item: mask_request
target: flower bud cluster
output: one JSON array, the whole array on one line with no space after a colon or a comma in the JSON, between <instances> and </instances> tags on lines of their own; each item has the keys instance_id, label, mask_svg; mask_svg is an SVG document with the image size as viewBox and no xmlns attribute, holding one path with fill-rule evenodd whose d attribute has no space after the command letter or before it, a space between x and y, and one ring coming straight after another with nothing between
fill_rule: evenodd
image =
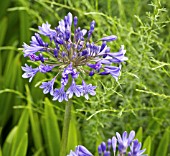
<instances>
[{"instance_id":1,"label":"flower bud cluster","mask_svg":"<svg viewBox=\"0 0 170 156\"><path fill-rule=\"evenodd\" d=\"M124 131L121 138L121 136L117 131L116 136L113 136L112 139L108 139L107 143L103 142L98 146L98 155L101 156L147 156L146 154L142 154L145 152L145 148L144 150L141 150L141 143L136 139L134 139L135 135L135 132L133 131L130 132L129 137L128 134L125 130L125 133ZM69 155L67 156L93 156L84 146L80 145L76 147L75 151L71 151Z\"/></svg>"}]
</instances>

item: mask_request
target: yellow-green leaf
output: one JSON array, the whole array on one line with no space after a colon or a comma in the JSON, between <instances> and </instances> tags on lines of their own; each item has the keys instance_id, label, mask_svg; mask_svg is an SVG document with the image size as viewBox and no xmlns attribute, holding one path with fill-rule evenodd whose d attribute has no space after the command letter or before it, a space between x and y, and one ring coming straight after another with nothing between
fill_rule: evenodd
<instances>
[{"instance_id":1,"label":"yellow-green leaf","mask_svg":"<svg viewBox=\"0 0 170 156\"><path fill-rule=\"evenodd\" d=\"M138 130L135 138L138 139L139 142L142 142L143 132L143 130L141 126Z\"/></svg>"},{"instance_id":2,"label":"yellow-green leaf","mask_svg":"<svg viewBox=\"0 0 170 156\"><path fill-rule=\"evenodd\" d=\"M22 114L18 124L18 128L16 134L13 139L12 145L11 156L14 156L16 154L16 150L17 150L19 144L23 138L25 134L26 130L27 132L28 122L28 111L29 110L25 109Z\"/></svg>"},{"instance_id":3,"label":"yellow-green leaf","mask_svg":"<svg viewBox=\"0 0 170 156\"><path fill-rule=\"evenodd\" d=\"M143 148L141 149L146 149L145 153L149 155L150 155L151 149L151 137L149 135L145 140L143 144Z\"/></svg>"},{"instance_id":4,"label":"yellow-green leaf","mask_svg":"<svg viewBox=\"0 0 170 156\"><path fill-rule=\"evenodd\" d=\"M169 146L169 142L170 138L169 140L170 134L168 133L170 133L169 129L170 131L170 128L167 128L164 133L162 137L158 146L158 148L156 152L156 156L167 156L168 146Z\"/></svg>"},{"instance_id":5,"label":"yellow-green leaf","mask_svg":"<svg viewBox=\"0 0 170 156\"><path fill-rule=\"evenodd\" d=\"M28 137L27 133L25 133L18 146L16 151L15 156L26 156L27 149L28 145Z\"/></svg>"},{"instance_id":6,"label":"yellow-green leaf","mask_svg":"<svg viewBox=\"0 0 170 156\"><path fill-rule=\"evenodd\" d=\"M47 147L49 155L51 156L55 156L59 155L60 147L60 136L58 124L57 117L55 114L53 107L51 103L47 97L45 100L45 123L44 123L46 128L44 129L46 129L47 141L48 147Z\"/></svg>"}]
</instances>

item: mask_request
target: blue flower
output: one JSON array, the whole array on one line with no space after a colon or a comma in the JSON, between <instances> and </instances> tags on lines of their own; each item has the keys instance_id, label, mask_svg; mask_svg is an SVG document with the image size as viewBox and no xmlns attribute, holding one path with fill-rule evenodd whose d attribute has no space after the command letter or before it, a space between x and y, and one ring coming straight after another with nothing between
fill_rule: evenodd
<instances>
[{"instance_id":1,"label":"blue flower","mask_svg":"<svg viewBox=\"0 0 170 156\"><path fill-rule=\"evenodd\" d=\"M120 73L121 67L120 65L120 67L110 66L105 66L104 69L105 71L100 73L100 75L108 75L109 74L113 76L114 77L116 81L118 81L118 77Z\"/></svg>"},{"instance_id":2,"label":"blue flower","mask_svg":"<svg viewBox=\"0 0 170 156\"><path fill-rule=\"evenodd\" d=\"M38 56L34 54L29 55L30 60L33 61L41 61L43 64L44 60L46 60L46 57L45 59L41 53L38 55Z\"/></svg>"},{"instance_id":3,"label":"blue flower","mask_svg":"<svg viewBox=\"0 0 170 156\"><path fill-rule=\"evenodd\" d=\"M39 67L39 71L43 73L45 73L50 71L56 66L53 66L41 64Z\"/></svg>"},{"instance_id":4,"label":"blue flower","mask_svg":"<svg viewBox=\"0 0 170 156\"><path fill-rule=\"evenodd\" d=\"M49 25L47 21L46 23L42 24L43 25L38 27L40 32L40 34L45 35L43 36L47 36L51 38L57 35L56 31L50 28L51 27L50 23Z\"/></svg>"},{"instance_id":5,"label":"blue flower","mask_svg":"<svg viewBox=\"0 0 170 156\"><path fill-rule=\"evenodd\" d=\"M65 91L64 90L64 86L61 86L61 88L57 89L54 90L53 95L53 97L54 95L53 100L58 100L60 102L64 101L62 100L68 101L68 99Z\"/></svg>"},{"instance_id":6,"label":"blue flower","mask_svg":"<svg viewBox=\"0 0 170 156\"><path fill-rule=\"evenodd\" d=\"M53 95L53 87L56 77L55 77L50 81L46 82L42 82L42 86L41 84L40 88L44 89L43 92L44 94L51 93L49 94Z\"/></svg>"},{"instance_id":7,"label":"blue flower","mask_svg":"<svg viewBox=\"0 0 170 156\"><path fill-rule=\"evenodd\" d=\"M78 97L80 97L82 95L83 89L81 85L76 85L75 81L73 78L71 86L69 88L66 93L68 96L68 98L72 98L73 94L74 94Z\"/></svg>"},{"instance_id":8,"label":"blue flower","mask_svg":"<svg viewBox=\"0 0 170 156\"><path fill-rule=\"evenodd\" d=\"M76 151L70 151L70 154L66 156L93 156L84 146L80 145L78 145L75 150Z\"/></svg>"},{"instance_id":9,"label":"blue flower","mask_svg":"<svg viewBox=\"0 0 170 156\"><path fill-rule=\"evenodd\" d=\"M29 58L32 62L36 61L36 63L39 67L25 71L27 73L23 74L23 78L30 78L30 82L34 76L38 71L42 73L53 72L54 77L61 77L60 89L54 89L56 94L53 99L60 101L66 100L74 95L78 97L81 95L88 99L90 95L94 96L96 93L95 91L96 87L91 84L86 84L83 79L85 75L89 76L98 75L110 75L117 81L120 74L121 68L121 63L127 60L127 57L125 57L125 53L124 46L121 46L119 52L111 52L111 48L106 43L114 41L118 38L114 35L106 36L96 41L98 42L92 40L93 32L94 34L96 22L93 20L90 24L89 30L83 29L78 26L78 20L77 16L73 17L71 13L68 13L63 19L59 21L58 25L53 30L48 22L47 22L38 27L40 32L33 34L35 35L31 37L30 46L25 43L23 45L24 51L24 56ZM76 79L81 79L83 82L82 86L74 83ZM49 37L49 43L44 42L41 36ZM46 94L48 89L44 89L47 82L40 87L46 91L42 91ZM74 28L74 32L72 32L72 25ZM60 96L61 91L64 96ZM74 82L71 84L67 82ZM61 76L58 75L61 74Z\"/></svg>"},{"instance_id":10,"label":"blue flower","mask_svg":"<svg viewBox=\"0 0 170 156\"><path fill-rule=\"evenodd\" d=\"M35 75L39 70L38 68L32 68L32 66L28 66L26 63L24 68L23 66L22 69L22 70L26 72L21 76L24 78L29 78L29 81L30 83Z\"/></svg>"},{"instance_id":11,"label":"blue flower","mask_svg":"<svg viewBox=\"0 0 170 156\"><path fill-rule=\"evenodd\" d=\"M122 138L118 132L116 134L118 140L117 140L119 144L118 148L119 152L123 154L126 153L127 148L131 143L133 139L135 136L135 132L133 131L131 131L128 138L128 135L126 131L122 134Z\"/></svg>"},{"instance_id":12,"label":"blue flower","mask_svg":"<svg viewBox=\"0 0 170 156\"><path fill-rule=\"evenodd\" d=\"M144 153L146 149L141 150L141 143L139 143L137 139L133 141L131 146L130 147L130 153L129 151L128 156L148 156L146 154L142 154Z\"/></svg>"},{"instance_id":13,"label":"blue flower","mask_svg":"<svg viewBox=\"0 0 170 156\"><path fill-rule=\"evenodd\" d=\"M35 33L34 37L33 35L31 39L33 40L30 42L31 46L37 46L48 47L48 43L45 43L42 39L38 33Z\"/></svg>"},{"instance_id":14,"label":"blue flower","mask_svg":"<svg viewBox=\"0 0 170 156\"><path fill-rule=\"evenodd\" d=\"M98 71L99 72L102 66L103 65L99 62L98 62L94 64L88 64L89 67Z\"/></svg>"},{"instance_id":15,"label":"blue flower","mask_svg":"<svg viewBox=\"0 0 170 156\"><path fill-rule=\"evenodd\" d=\"M67 16L65 16L64 20L59 21L59 25L56 30L58 34L56 37L56 41L57 40L59 44L63 44L65 40L66 41L67 41L69 40L71 36L71 32L72 18L72 14L70 13L69 12Z\"/></svg>"},{"instance_id":16,"label":"blue flower","mask_svg":"<svg viewBox=\"0 0 170 156\"><path fill-rule=\"evenodd\" d=\"M98 153L101 154L106 152L107 146L105 142L102 142L98 147Z\"/></svg>"},{"instance_id":17,"label":"blue flower","mask_svg":"<svg viewBox=\"0 0 170 156\"><path fill-rule=\"evenodd\" d=\"M93 96L97 93L95 92L96 86L92 86L92 84L87 85L83 80L82 84L83 90L83 94L87 100L89 99L89 95L87 94L89 94Z\"/></svg>"},{"instance_id":18,"label":"blue flower","mask_svg":"<svg viewBox=\"0 0 170 156\"><path fill-rule=\"evenodd\" d=\"M70 74L73 79L74 79L78 77L78 73L75 68L74 70L71 63L70 65L67 66L64 70L62 74L61 84L63 85L67 85L69 76Z\"/></svg>"},{"instance_id":19,"label":"blue flower","mask_svg":"<svg viewBox=\"0 0 170 156\"><path fill-rule=\"evenodd\" d=\"M112 57L111 61L115 63L120 63L124 61L128 60L128 58L124 56L126 52L126 50L124 50L124 46L122 45L119 51L120 52L112 53L107 53L107 55Z\"/></svg>"},{"instance_id":20,"label":"blue flower","mask_svg":"<svg viewBox=\"0 0 170 156\"><path fill-rule=\"evenodd\" d=\"M23 44L24 50L24 55L25 57L33 55L38 52L41 52L46 50L48 46L48 43L45 43L42 39L38 33L34 33L36 34L34 36L33 35L31 39L32 39L30 42L30 46L25 43Z\"/></svg>"},{"instance_id":21,"label":"blue flower","mask_svg":"<svg viewBox=\"0 0 170 156\"><path fill-rule=\"evenodd\" d=\"M36 45L32 45L30 46L25 43L24 42L23 48L24 46L24 54L25 58L27 56L29 56L35 53L44 49L44 47Z\"/></svg>"}]
</instances>

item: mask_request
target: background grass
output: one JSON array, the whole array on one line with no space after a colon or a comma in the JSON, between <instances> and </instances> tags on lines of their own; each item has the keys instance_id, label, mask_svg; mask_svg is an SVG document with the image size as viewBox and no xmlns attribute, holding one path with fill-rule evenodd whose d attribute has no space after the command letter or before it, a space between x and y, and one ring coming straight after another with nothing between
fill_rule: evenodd
<instances>
[{"instance_id":1,"label":"background grass","mask_svg":"<svg viewBox=\"0 0 170 156\"><path fill-rule=\"evenodd\" d=\"M123 66L121 76L118 84L110 77L104 77L96 76L92 78L85 77L86 81L97 85L97 95L86 102L83 97L73 99L74 106L72 120L69 133L69 142L68 151L79 144L83 144L90 150L95 153L98 143L114 135L116 131L120 132L134 130L137 132L137 138L143 142L143 146L147 148L147 153L152 156L165 156L170 155L170 82L170 21L170 4L168 0L155 0L151 1L147 0L140 1L136 0L109 0L105 1L101 0L83 0L79 1L67 0L60 0L56 1L42 0L37 1L31 0L6 0L0 2L0 28L1 32L0 39L0 147L0 155L8 156L19 155L42 155L56 156L59 152L60 139L65 103L51 102L51 96L44 97L42 90L35 86L39 80L45 79L44 75L37 75L31 83L22 78L22 74L21 67L26 61L22 53L18 48L22 47L23 42L29 43L31 35L37 31L37 27L47 20L53 27L57 26L59 20L69 12L79 17L79 26L89 29L90 21L95 20L96 24L95 32L93 36L94 41L103 36L114 34L118 36L118 40L109 45L113 51L118 51L121 45L125 45L126 53L129 59Z\"/></svg>"}]
</instances>

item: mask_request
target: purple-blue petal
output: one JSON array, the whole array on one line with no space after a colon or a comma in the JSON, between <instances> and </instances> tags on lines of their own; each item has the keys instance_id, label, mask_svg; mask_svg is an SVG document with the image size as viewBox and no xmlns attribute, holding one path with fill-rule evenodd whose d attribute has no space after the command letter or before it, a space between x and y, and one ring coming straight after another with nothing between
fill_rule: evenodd
<instances>
[{"instance_id":1,"label":"purple-blue petal","mask_svg":"<svg viewBox=\"0 0 170 156\"><path fill-rule=\"evenodd\" d=\"M112 145L113 151L115 154L116 150L117 140L115 136L113 137L112 138Z\"/></svg>"},{"instance_id":2,"label":"purple-blue petal","mask_svg":"<svg viewBox=\"0 0 170 156\"><path fill-rule=\"evenodd\" d=\"M25 73L21 76L24 78L30 78L29 81L30 82L31 82L33 78L39 70L38 68L32 68L32 66L27 66L29 65L25 64L25 67L21 67L24 72L25 70Z\"/></svg>"},{"instance_id":3,"label":"purple-blue petal","mask_svg":"<svg viewBox=\"0 0 170 156\"><path fill-rule=\"evenodd\" d=\"M130 145L135 136L135 131L132 130L129 135L128 140L128 145Z\"/></svg>"},{"instance_id":4,"label":"purple-blue petal","mask_svg":"<svg viewBox=\"0 0 170 156\"><path fill-rule=\"evenodd\" d=\"M117 36L113 35L105 37L104 37L99 40L104 41L108 42L113 41L117 39Z\"/></svg>"}]
</instances>

